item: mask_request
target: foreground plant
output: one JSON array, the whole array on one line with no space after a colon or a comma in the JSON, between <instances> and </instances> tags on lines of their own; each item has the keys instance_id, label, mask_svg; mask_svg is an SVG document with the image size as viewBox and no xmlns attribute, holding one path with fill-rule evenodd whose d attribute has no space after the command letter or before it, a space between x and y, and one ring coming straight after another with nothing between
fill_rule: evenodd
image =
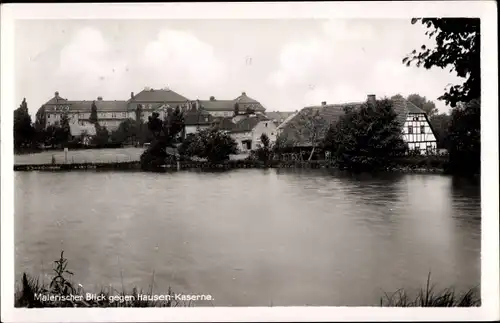
<instances>
[{"instance_id":1,"label":"foreground plant","mask_svg":"<svg viewBox=\"0 0 500 323\"><path fill-rule=\"evenodd\" d=\"M387 307L477 307L481 305L480 294L477 288L473 288L462 294L457 294L453 288L447 288L435 293L435 286L430 284L430 273L429 273L425 290L421 289L417 292L416 296L412 297L403 289L398 290L390 295L386 293L380 300L380 306Z\"/></svg>"},{"instance_id":2,"label":"foreground plant","mask_svg":"<svg viewBox=\"0 0 500 323\"><path fill-rule=\"evenodd\" d=\"M75 288L70 278L74 274L67 269L68 262L64 255L64 251L62 251L58 260L54 261L54 274L48 286L37 278L30 277L27 273L23 273L21 288L15 291L15 307L41 308L44 307L166 307L189 306L194 305L191 301L187 302L176 300L170 286L164 300L156 300L153 296L153 289L151 284L149 293L144 292L134 287L131 294L127 294L122 284L122 292L119 292L111 286L108 288L103 288L97 293L90 293L92 297L88 297L89 293L85 291L82 285L78 284L78 288Z\"/></svg>"}]
</instances>

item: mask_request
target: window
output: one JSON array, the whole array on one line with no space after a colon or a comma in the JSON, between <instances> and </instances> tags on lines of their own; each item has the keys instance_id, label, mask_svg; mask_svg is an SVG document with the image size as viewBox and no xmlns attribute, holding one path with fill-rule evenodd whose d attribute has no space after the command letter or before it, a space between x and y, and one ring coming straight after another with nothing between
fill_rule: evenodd
<instances>
[{"instance_id":1,"label":"window","mask_svg":"<svg viewBox=\"0 0 500 323\"><path fill-rule=\"evenodd\" d=\"M265 127L269 126L268 125L268 123L265 123Z\"/></svg>"},{"instance_id":2,"label":"window","mask_svg":"<svg viewBox=\"0 0 500 323\"><path fill-rule=\"evenodd\" d=\"M420 128L420 132L421 134L425 134L425 125L421 125Z\"/></svg>"},{"instance_id":3,"label":"window","mask_svg":"<svg viewBox=\"0 0 500 323\"><path fill-rule=\"evenodd\" d=\"M413 127L412 126L408 126L408 134L412 134L413 132Z\"/></svg>"},{"instance_id":4,"label":"window","mask_svg":"<svg viewBox=\"0 0 500 323\"><path fill-rule=\"evenodd\" d=\"M413 117L413 121L418 121L419 119L419 117L417 116L415 117Z\"/></svg>"}]
</instances>

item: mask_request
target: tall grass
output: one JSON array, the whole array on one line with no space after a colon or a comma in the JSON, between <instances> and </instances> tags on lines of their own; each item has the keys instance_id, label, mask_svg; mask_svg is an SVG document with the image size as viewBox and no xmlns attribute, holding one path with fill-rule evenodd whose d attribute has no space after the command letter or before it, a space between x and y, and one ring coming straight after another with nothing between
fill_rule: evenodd
<instances>
[{"instance_id":1,"label":"tall grass","mask_svg":"<svg viewBox=\"0 0 500 323\"><path fill-rule=\"evenodd\" d=\"M407 291L400 289L390 295L384 292L384 296L380 300L380 306L387 307L476 307L481 306L480 293L477 287L469 289L466 293L457 294L453 288L446 288L436 292L435 289L435 285L431 285L431 274L429 273L427 278L427 282L425 288L422 288L417 291L416 295L410 296Z\"/></svg>"},{"instance_id":2,"label":"tall grass","mask_svg":"<svg viewBox=\"0 0 500 323\"><path fill-rule=\"evenodd\" d=\"M53 276L49 284L42 281L23 272L21 286L16 288L15 295L15 307L37 308L42 307L186 307L190 307L196 305L192 302L179 301L175 299L174 294L170 287L165 295L171 296L164 300L139 299L138 295L147 295L153 297L154 271L148 293L133 287L131 293L127 293L124 286L122 273L120 271L121 283L121 292L111 286L101 289L98 293L94 293L98 298L87 300L85 296L86 292L80 283L76 288L70 278L74 274L66 269L68 264L67 260L64 256L64 251L62 251L58 260L54 261ZM384 296L380 300L380 306L385 307L474 307L481 306L479 288L473 288L462 294L457 294L451 287L435 292L435 286L431 284L431 273L428 274L426 286L411 295L403 289L398 290L390 295L384 292ZM67 300L43 301L35 296L41 294L65 297L70 296L82 296L83 300ZM112 300L117 297L121 297L123 301Z\"/></svg>"},{"instance_id":3,"label":"tall grass","mask_svg":"<svg viewBox=\"0 0 500 323\"><path fill-rule=\"evenodd\" d=\"M122 290L118 291L112 287L107 288L103 288L97 293L91 293L97 296L95 299L87 300L85 291L82 285L75 286L70 278L74 274L66 269L68 264L67 260L64 256L64 251L62 251L58 260L54 261L54 274L49 284L40 281L38 278L32 277L26 273L23 273L21 286L16 288L15 295L15 307L26 307L30 308L49 307L176 307L191 306L195 305L191 301L187 302L176 300L170 286L167 293L168 298L164 300L139 299L138 295L146 295L153 296L154 272L148 293L134 287L131 293L126 293L123 283L123 277L121 278L122 282ZM43 301L36 295L50 295L71 298L67 299L50 301ZM73 296L81 296L82 299L75 300ZM123 301L115 300L120 297Z\"/></svg>"}]
</instances>

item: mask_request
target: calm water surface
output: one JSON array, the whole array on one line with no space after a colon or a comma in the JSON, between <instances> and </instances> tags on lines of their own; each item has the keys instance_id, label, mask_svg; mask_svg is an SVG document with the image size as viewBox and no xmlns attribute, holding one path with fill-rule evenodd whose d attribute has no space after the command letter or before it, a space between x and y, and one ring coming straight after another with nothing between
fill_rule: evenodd
<instances>
[{"instance_id":1,"label":"calm water surface","mask_svg":"<svg viewBox=\"0 0 500 323\"><path fill-rule=\"evenodd\" d=\"M402 288L414 289L424 285L429 271L438 287L455 286L459 291L480 284L480 225L481 221L479 185L440 175L354 175L318 170L238 170L224 173L181 172L168 174L132 172L69 172L65 173L15 172L15 238L17 279L25 271L42 277L50 273L52 264L63 248L69 261L68 268L75 273L74 280L90 290L111 284L121 291L122 281L126 289L136 286L146 289L153 283L155 293L166 293L169 285L176 292L213 295L213 305L229 306L306 305L377 305L384 291L390 292Z\"/></svg>"}]
</instances>

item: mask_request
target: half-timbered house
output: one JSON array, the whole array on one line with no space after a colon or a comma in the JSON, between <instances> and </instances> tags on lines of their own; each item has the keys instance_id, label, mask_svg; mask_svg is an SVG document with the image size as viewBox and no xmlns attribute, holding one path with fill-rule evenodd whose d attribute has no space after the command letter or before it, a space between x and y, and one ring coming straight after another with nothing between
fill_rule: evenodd
<instances>
[{"instance_id":1,"label":"half-timbered house","mask_svg":"<svg viewBox=\"0 0 500 323\"><path fill-rule=\"evenodd\" d=\"M314 136L318 143L324 136L328 127L337 122L344 113L344 108L348 107L352 109L358 108L365 102L359 102L336 104L327 104L327 101L318 106L311 106L303 108L299 113L291 116L277 128L279 136L280 135L295 147L302 149L311 149L313 145L310 138ZM400 124L402 129L403 139L407 144L410 151L416 151L421 154L435 153L437 150L436 136L425 112L401 96L397 96L392 98L393 104L393 108L397 115L397 120ZM310 129L302 129L304 122L300 122L308 115L311 115L312 111L322 120L322 125L314 130L318 133L311 136ZM374 95L368 95L367 100L376 100Z\"/></svg>"}]
</instances>

